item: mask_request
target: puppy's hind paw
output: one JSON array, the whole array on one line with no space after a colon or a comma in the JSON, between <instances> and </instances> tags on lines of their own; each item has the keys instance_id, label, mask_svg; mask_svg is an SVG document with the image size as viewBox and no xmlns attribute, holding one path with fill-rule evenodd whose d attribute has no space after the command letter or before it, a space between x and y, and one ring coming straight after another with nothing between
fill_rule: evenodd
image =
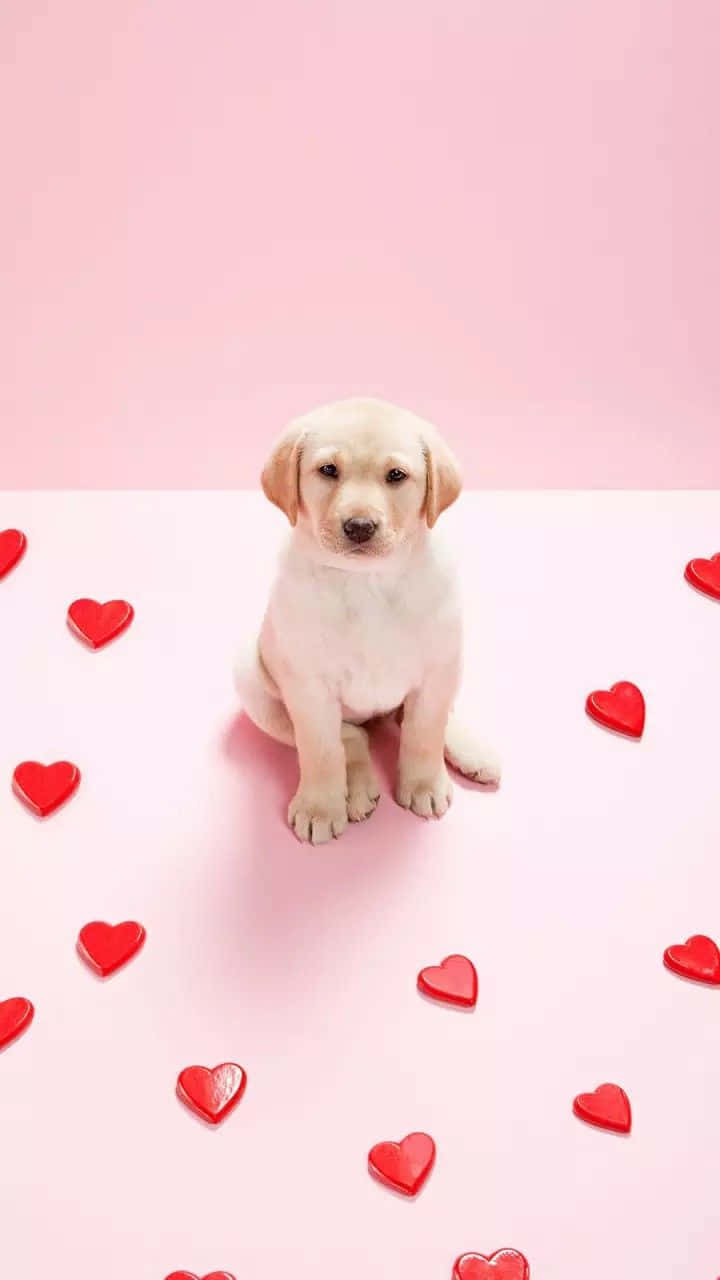
<instances>
[{"instance_id":1,"label":"puppy's hind paw","mask_svg":"<svg viewBox=\"0 0 720 1280\"><path fill-rule=\"evenodd\" d=\"M448 725L445 744L445 759L460 774L471 781L487 785L499 785L502 773L502 766L497 754L489 747L475 739L473 735L457 722L453 717Z\"/></svg>"},{"instance_id":2,"label":"puppy's hind paw","mask_svg":"<svg viewBox=\"0 0 720 1280\"><path fill-rule=\"evenodd\" d=\"M347 776L348 793L347 802L347 816L351 822L359 822L365 820L374 812L380 797L380 788L373 769L368 763L352 766L348 765Z\"/></svg>"},{"instance_id":3,"label":"puppy's hind paw","mask_svg":"<svg viewBox=\"0 0 720 1280\"><path fill-rule=\"evenodd\" d=\"M492 786L499 785L502 774L502 768L499 760L490 749L482 749L478 752L469 756L456 757L447 752L446 758L451 767L468 780L485 785Z\"/></svg>"}]
</instances>

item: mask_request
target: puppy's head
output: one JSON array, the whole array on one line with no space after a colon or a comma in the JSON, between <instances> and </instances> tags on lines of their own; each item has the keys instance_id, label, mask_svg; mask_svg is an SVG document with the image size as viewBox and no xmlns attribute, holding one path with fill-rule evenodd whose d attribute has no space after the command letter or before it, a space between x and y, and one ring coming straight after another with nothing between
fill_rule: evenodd
<instances>
[{"instance_id":1,"label":"puppy's head","mask_svg":"<svg viewBox=\"0 0 720 1280\"><path fill-rule=\"evenodd\" d=\"M352 399L331 404L291 423L278 442L262 473L262 486L267 497L285 512L292 526L299 525L325 553L325 558L356 567L372 567L408 543L424 524L432 528L441 512L457 498L462 484L457 463L434 427L407 411L375 399Z\"/></svg>"}]
</instances>

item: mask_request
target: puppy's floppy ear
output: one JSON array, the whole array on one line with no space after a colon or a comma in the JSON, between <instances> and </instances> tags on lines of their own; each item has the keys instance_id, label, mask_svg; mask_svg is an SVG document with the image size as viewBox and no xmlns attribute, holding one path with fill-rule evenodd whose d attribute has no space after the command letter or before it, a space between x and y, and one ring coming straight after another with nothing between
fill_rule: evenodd
<instances>
[{"instance_id":1,"label":"puppy's floppy ear","mask_svg":"<svg viewBox=\"0 0 720 1280\"><path fill-rule=\"evenodd\" d=\"M284 512L292 526L296 525L300 497L299 490L299 471L304 433L297 424L291 424L282 435L263 468L261 480L263 490L267 498Z\"/></svg>"},{"instance_id":2,"label":"puppy's floppy ear","mask_svg":"<svg viewBox=\"0 0 720 1280\"><path fill-rule=\"evenodd\" d=\"M458 463L451 451L436 431L424 432L423 445L426 462L426 485L425 514L427 525L432 528L443 511L455 501L461 492L462 479Z\"/></svg>"}]
</instances>

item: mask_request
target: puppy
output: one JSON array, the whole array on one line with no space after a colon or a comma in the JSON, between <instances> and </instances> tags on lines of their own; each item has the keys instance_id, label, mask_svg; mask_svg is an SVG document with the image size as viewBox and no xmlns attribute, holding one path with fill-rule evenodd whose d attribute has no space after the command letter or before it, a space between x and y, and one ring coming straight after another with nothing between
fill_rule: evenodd
<instances>
[{"instance_id":1,"label":"puppy","mask_svg":"<svg viewBox=\"0 0 720 1280\"><path fill-rule=\"evenodd\" d=\"M381 793L369 754L367 722L392 713L402 715L396 793L397 803L424 818L445 815L452 797L445 760L466 776L481 782L498 782L498 763L462 730L451 713L461 671L461 614L453 569L430 533L441 514L460 495L461 479L457 463L435 428L410 412L372 398L355 398L330 404L292 422L275 447L262 473L263 492L286 515L293 530L274 584L258 643L237 670L237 681L248 717L273 738L297 748L301 779L287 818L299 840L320 844L340 835L349 821L365 820L374 810Z\"/></svg>"}]
</instances>

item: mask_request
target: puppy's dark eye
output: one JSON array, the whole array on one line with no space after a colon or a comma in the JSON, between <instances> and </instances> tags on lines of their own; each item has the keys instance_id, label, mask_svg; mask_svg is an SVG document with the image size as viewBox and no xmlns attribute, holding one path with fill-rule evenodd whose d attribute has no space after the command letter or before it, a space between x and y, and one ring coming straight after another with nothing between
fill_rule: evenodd
<instances>
[{"instance_id":1,"label":"puppy's dark eye","mask_svg":"<svg viewBox=\"0 0 720 1280\"><path fill-rule=\"evenodd\" d=\"M325 464L319 468L319 473L327 477L334 479L338 478L338 470L336 464Z\"/></svg>"},{"instance_id":2,"label":"puppy's dark eye","mask_svg":"<svg viewBox=\"0 0 720 1280\"><path fill-rule=\"evenodd\" d=\"M398 484L407 478L407 474L398 468L393 468L387 473L386 480L388 484Z\"/></svg>"}]
</instances>

